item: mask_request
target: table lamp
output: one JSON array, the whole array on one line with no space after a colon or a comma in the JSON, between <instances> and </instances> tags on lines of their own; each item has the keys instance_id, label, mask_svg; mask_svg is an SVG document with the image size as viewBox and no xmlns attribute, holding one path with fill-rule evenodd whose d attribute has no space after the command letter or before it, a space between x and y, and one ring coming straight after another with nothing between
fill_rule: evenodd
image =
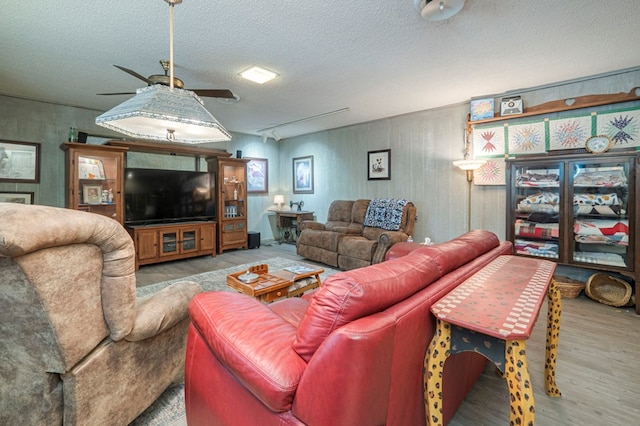
<instances>
[{"instance_id":1,"label":"table lamp","mask_svg":"<svg viewBox=\"0 0 640 426\"><path fill-rule=\"evenodd\" d=\"M278 210L281 210L284 203L284 196L282 195L275 195L274 198L274 205L275 203L278 207Z\"/></svg>"}]
</instances>

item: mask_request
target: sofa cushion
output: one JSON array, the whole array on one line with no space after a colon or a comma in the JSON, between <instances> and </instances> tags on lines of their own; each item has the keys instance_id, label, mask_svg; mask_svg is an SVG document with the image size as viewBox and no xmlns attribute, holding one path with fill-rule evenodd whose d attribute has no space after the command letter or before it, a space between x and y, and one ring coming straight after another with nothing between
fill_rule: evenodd
<instances>
[{"instance_id":1,"label":"sofa cushion","mask_svg":"<svg viewBox=\"0 0 640 426\"><path fill-rule=\"evenodd\" d=\"M374 265L368 267L331 275L314 295L305 314L300 323L293 346L294 349L307 363L322 342L336 329L354 320L385 309L394 304L409 297L441 276L438 265L426 255L416 255Z\"/></svg>"},{"instance_id":2,"label":"sofa cushion","mask_svg":"<svg viewBox=\"0 0 640 426\"><path fill-rule=\"evenodd\" d=\"M347 224L351 222L353 203L355 202L351 200L334 200L331 204L328 211L327 222L342 222Z\"/></svg>"},{"instance_id":3,"label":"sofa cushion","mask_svg":"<svg viewBox=\"0 0 640 426\"><path fill-rule=\"evenodd\" d=\"M298 245L306 245L336 253L338 249L338 243L343 234L336 232L332 232L308 229L298 236Z\"/></svg>"},{"instance_id":4,"label":"sofa cushion","mask_svg":"<svg viewBox=\"0 0 640 426\"><path fill-rule=\"evenodd\" d=\"M364 237L356 236L345 236L340 240L338 248L338 254L364 260L370 263L374 253L378 244L378 239L368 239Z\"/></svg>"},{"instance_id":5,"label":"sofa cushion","mask_svg":"<svg viewBox=\"0 0 640 426\"><path fill-rule=\"evenodd\" d=\"M447 242L433 245L421 246L409 254L412 255L429 256L437 263L442 273L445 274L465 264L484 253L498 246L499 241L496 235L491 232L483 230L475 230ZM455 256L450 255L455 252Z\"/></svg>"},{"instance_id":6,"label":"sofa cushion","mask_svg":"<svg viewBox=\"0 0 640 426\"><path fill-rule=\"evenodd\" d=\"M213 291L198 294L190 301L189 310L193 326L198 330L212 352L247 389L274 412L282 412L290 410L297 387L306 365L290 347L295 334L294 317L282 318L267 305L257 302L252 298L238 293ZM292 309L297 310L305 303L302 301L294 302ZM238 321L238 311L251 322Z\"/></svg>"}]
</instances>

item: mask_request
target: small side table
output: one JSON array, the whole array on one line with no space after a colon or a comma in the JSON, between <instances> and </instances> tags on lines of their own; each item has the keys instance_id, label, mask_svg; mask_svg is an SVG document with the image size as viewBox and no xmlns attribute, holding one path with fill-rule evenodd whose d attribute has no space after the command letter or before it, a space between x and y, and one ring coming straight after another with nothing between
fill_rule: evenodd
<instances>
[{"instance_id":1,"label":"small side table","mask_svg":"<svg viewBox=\"0 0 640 426\"><path fill-rule=\"evenodd\" d=\"M505 255L495 259L434 304L431 309L437 319L436 331L426 354L424 364L424 393L427 425L443 425L442 408L442 380L443 368L446 358L453 354L466 351L480 353L497 367L507 382L510 395L510 424L528 425L534 424L535 408L533 393L526 358L525 341L530 337L545 295L548 297L547 333L545 365L545 389L548 396L561 396L555 382L555 371L560 324L561 306L560 294L553 277L556 264L550 261Z\"/></svg>"},{"instance_id":2,"label":"small side table","mask_svg":"<svg viewBox=\"0 0 640 426\"><path fill-rule=\"evenodd\" d=\"M295 243L299 234L298 228L298 224L305 220L313 220L314 216L314 212L310 211L276 211L276 223L281 235L280 243Z\"/></svg>"}]
</instances>

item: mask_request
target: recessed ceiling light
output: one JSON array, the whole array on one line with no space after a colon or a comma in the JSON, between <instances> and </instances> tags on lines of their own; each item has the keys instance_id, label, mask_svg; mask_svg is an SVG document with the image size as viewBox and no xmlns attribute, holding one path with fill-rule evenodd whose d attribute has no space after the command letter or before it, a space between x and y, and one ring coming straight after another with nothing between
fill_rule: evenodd
<instances>
[{"instance_id":1,"label":"recessed ceiling light","mask_svg":"<svg viewBox=\"0 0 640 426\"><path fill-rule=\"evenodd\" d=\"M262 84L275 78L279 75L264 68L257 66L253 66L238 74L242 77L246 79L257 83Z\"/></svg>"}]
</instances>

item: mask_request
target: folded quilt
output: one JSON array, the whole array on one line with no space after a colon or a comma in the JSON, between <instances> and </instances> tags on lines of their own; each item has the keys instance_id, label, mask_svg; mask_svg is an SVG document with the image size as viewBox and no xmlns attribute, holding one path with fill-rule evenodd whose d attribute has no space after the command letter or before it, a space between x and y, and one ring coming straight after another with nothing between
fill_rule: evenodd
<instances>
[{"instance_id":1,"label":"folded quilt","mask_svg":"<svg viewBox=\"0 0 640 426\"><path fill-rule=\"evenodd\" d=\"M590 252L577 252L577 250L574 254L574 260L577 261L587 263L595 263L605 265L615 266L622 267L627 267L623 257L617 254L612 253Z\"/></svg>"},{"instance_id":2,"label":"folded quilt","mask_svg":"<svg viewBox=\"0 0 640 426\"><path fill-rule=\"evenodd\" d=\"M574 177L574 186L579 187L619 187L627 185L627 178L623 166L614 166L612 167L602 167L578 169Z\"/></svg>"},{"instance_id":3,"label":"folded quilt","mask_svg":"<svg viewBox=\"0 0 640 426\"><path fill-rule=\"evenodd\" d=\"M521 187L559 187L559 174L555 173L544 173L526 172L516 177L516 186Z\"/></svg>"},{"instance_id":4,"label":"folded quilt","mask_svg":"<svg viewBox=\"0 0 640 426\"><path fill-rule=\"evenodd\" d=\"M595 219L576 219L574 226L574 233L578 235L602 235L606 236L621 235L628 235L629 231L628 220L623 219L617 220Z\"/></svg>"},{"instance_id":5,"label":"folded quilt","mask_svg":"<svg viewBox=\"0 0 640 426\"><path fill-rule=\"evenodd\" d=\"M516 239L515 242L515 250L517 254L535 255L535 256L551 258L558 258L558 243L546 242L530 241L526 240Z\"/></svg>"},{"instance_id":6,"label":"folded quilt","mask_svg":"<svg viewBox=\"0 0 640 426\"><path fill-rule=\"evenodd\" d=\"M550 238L557 239L559 236L559 223L541 223L531 222L519 219L515 223L515 235L524 237L543 238Z\"/></svg>"},{"instance_id":7,"label":"folded quilt","mask_svg":"<svg viewBox=\"0 0 640 426\"><path fill-rule=\"evenodd\" d=\"M365 217L364 226L373 227L394 231L399 230L402 222L402 215L409 200L403 199L379 198L375 198L370 201Z\"/></svg>"}]
</instances>

